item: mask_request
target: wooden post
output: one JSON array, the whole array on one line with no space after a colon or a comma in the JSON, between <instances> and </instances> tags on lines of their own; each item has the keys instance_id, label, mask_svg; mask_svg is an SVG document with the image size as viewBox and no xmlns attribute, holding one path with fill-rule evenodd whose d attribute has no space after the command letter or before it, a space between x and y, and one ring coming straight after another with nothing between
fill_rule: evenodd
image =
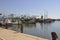
<instances>
[{"instance_id":1,"label":"wooden post","mask_svg":"<svg viewBox=\"0 0 60 40\"><path fill-rule=\"evenodd\" d=\"M57 32L51 32L52 40L56 40L58 37L56 33Z\"/></svg>"},{"instance_id":2,"label":"wooden post","mask_svg":"<svg viewBox=\"0 0 60 40\"><path fill-rule=\"evenodd\" d=\"M23 24L21 24L21 33L23 33Z\"/></svg>"},{"instance_id":3,"label":"wooden post","mask_svg":"<svg viewBox=\"0 0 60 40\"><path fill-rule=\"evenodd\" d=\"M19 19L18 21L18 26L19 24Z\"/></svg>"},{"instance_id":4,"label":"wooden post","mask_svg":"<svg viewBox=\"0 0 60 40\"><path fill-rule=\"evenodd\" d=\"M6 22L5 28L8 29L7 23Z\"/></svg>"}]
</instances>

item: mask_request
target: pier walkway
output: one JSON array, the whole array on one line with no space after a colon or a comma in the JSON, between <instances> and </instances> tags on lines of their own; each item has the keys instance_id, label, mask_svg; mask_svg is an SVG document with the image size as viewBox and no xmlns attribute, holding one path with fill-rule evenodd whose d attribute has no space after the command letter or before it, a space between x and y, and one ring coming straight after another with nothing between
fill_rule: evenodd
<instances>
[{"instance_id":1,"label":"pier walkway","mask_svg":"<svg viewBox=\"0 0 60 40\"><path fill-rule=\"evenodd\" d=\"M33 36L26 34L22 33L18 33L14 31L6 29L0 28L0 40L49 40L47 39L46 39L38 37Z\"/></svg>"}]
</instances>

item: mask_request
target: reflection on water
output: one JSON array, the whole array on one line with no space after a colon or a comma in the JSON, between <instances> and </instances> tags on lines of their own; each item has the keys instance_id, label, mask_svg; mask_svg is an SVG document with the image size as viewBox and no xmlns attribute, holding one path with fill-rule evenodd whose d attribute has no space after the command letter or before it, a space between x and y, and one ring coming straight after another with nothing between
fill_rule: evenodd
<instances>
[{"instance_id":1,"label":"reflection on water","mask_svg":"<svg viewBox=\"0 0 60 40\"><path fill-rule=\"evenodd\" d=\"M60 39L60 30L59 32L60 28L60 22L57 21L53 23L45 23L47 24L42 23L30 24L23 24L23 27L20 26L22 25L12 25L14 26L7 28L18 32L22 32L21 31L24 33L32 35L41 37L50 39L51 40L51 32L56 32L58 36L58 39Z\"/></svg>"},{"instance_id":2,"label":"reflection on water","mask_svg":"<svg viewBox=\"0 0 60 40\"><path fill-rule=\"evenodd\" d=\"M24 24L24 26L29 27L36 27L36 24Z\"/></svg>"}]
</instances>

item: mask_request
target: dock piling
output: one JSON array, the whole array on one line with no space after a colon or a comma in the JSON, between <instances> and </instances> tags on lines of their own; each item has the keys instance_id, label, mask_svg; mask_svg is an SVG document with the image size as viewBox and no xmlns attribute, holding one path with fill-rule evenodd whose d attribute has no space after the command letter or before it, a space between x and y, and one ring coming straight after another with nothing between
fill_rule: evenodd
<instances>
[{"instance_id":1,"label":"dock piling","mask_svg":"<svg viewBox=\"0 0 60 40\"><path fill-rule=\"evenodd\" d=\"M57 40L58 36L57 36L56 32L51 32L52 40Z\"/></svg>"},{"instance_id":2,"label":"dock piling","mask_svg":"<svg viewBox=\"0 0 60 40\"><path fill-rule=\"evenodd\" d=\"M21 33L23 33L23 24L21 24Z\"/></svg>"},{"instance_id":3,"label":"dock piling","mask_svg":"<svg viewBox=\"0 0 60 40\"><path fill-rule=\"evenodd\" d=\"M7 23L6 22L5 29L8 29Z\"/></svg>"}]
</instances>

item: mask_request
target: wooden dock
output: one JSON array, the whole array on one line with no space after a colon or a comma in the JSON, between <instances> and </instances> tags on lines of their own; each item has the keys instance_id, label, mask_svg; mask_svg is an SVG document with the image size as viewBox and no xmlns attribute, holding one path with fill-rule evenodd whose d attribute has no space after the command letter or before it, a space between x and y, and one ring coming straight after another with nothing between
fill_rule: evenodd
<instances>
[{"instance_id":1,"label":"wooden dock","mask_svg":"<svg viewBox=\"0 0 60 40\"><path fill-rule=\"evenodd\" d=\"M26 34L22 33L18 33L15 31L14 31L7 29L0 28L0 40L49 40L47 39L46 39L38 37L33 36Z\"/></svg>"}]
</instances>

